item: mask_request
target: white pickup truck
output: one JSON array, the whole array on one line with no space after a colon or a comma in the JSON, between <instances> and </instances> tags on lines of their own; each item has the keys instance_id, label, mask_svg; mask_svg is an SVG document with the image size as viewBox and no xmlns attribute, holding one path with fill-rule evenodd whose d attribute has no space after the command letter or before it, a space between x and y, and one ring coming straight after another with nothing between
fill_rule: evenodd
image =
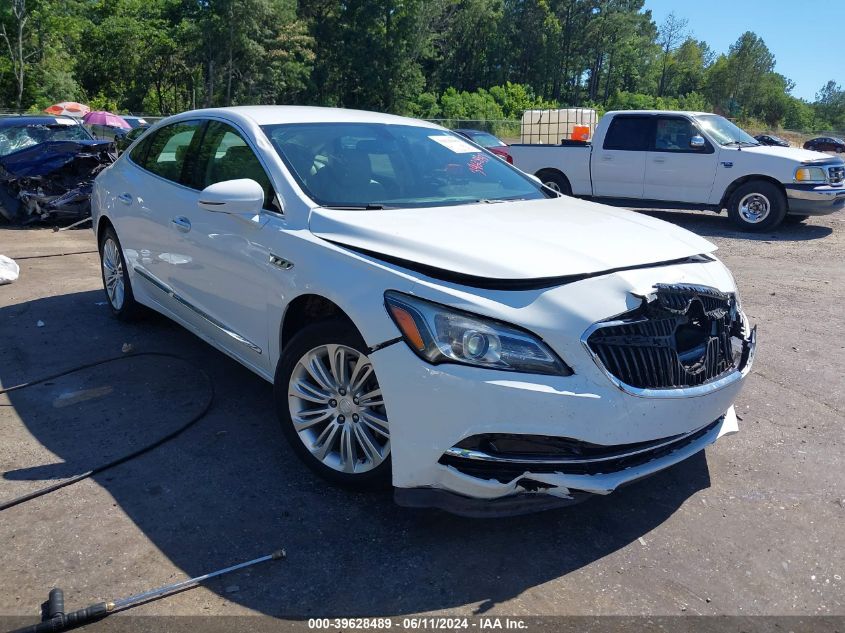
<instances>
[{"instance_id":1,"label":"white pickup truck","mask_svg":"<svg viewBox=\"0 0 845 633\"><path fill-rule=\"evenodd\" d=\"M763 146L747 133L723 117L708 113L669 111L610 111L600 120L591 143L561 140L561 145L510 145L509 151L516 166L526 173L535 175L546 185L566 195L616 200L627 206L706 209L719 212L726 208L731 219L744 230L757 231L772 229L788 216L794 220L831 213L845 207L845 163L839 158L803 149Z\"/></svg>"}]
</instances>

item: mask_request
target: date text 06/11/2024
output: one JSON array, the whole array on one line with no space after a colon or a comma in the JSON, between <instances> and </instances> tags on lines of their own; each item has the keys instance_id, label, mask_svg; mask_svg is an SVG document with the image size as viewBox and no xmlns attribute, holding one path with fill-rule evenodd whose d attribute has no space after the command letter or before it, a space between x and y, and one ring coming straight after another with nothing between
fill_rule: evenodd
<instances>
[{"instance_id":1,"label":"date text 06/11/2024","mask_svg":"<svg viewBox=\"0 0 845 633\"><path fill-rule=\"evenodd\" d=\"M527 629L527 624L523 619L502 617L482 617L471 619L463 617L405 617L400 620L387 617L375 617L373 618L313 618L308 620L308 628L319 630L385 630L395 628L401 630L465 630L474 629L480 631L509 630L523 630Z\"/></svg>"}]
</instances>

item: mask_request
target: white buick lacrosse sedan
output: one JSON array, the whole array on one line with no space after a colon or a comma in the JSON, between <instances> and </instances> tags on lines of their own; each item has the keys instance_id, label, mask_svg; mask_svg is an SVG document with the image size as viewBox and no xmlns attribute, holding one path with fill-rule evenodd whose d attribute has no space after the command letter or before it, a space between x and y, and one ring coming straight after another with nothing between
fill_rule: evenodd
<instances>
[{"instance_id":1,"label":"white buick lacrosse sedan","mask_svg":"<svg viewBox=\"0 0 845 633\"><path fill-rule=\"evenodd\" d=\"M96 179L92 204L106 294L115 317L129 319L144 305L166 315L272 383L283 432L304 463L331 482L357 487L393 484L398 504L439 507L466 515L512 514L569 503L591 494L603 494L683 460L738 428L733 403L751 366L756 336L743 313L732 275L713 254L717 247L692 233L651 217L558 195L470 141L431 123L384 114L328 108L257 106L191 111L160 121Z\"/></svg>"}]
</instances>

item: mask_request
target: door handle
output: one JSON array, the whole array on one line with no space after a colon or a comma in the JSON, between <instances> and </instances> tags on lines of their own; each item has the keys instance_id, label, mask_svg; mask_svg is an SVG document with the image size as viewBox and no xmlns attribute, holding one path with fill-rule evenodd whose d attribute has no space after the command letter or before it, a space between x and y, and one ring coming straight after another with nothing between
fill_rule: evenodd
<instances>
[{"instance_id":1,"label":"door handle","mask_svg":"<svg viewBox=\"0 0 845 633\"><path fill-rule=\"evenodd\" d=\"M657 158L653 158L653 162L658 163L665 163L666 161L666 159L665 158L655 157Z\"/></svg>"},{"instance_id":2,"label":"door handle","mask_svg":"<svg viewBox=\"0 0 845 633\"><path fill-rule=\"evenodd\" d=\"M123 193L118 196L118 200L121 202L126 205L131 205L133 200L131 194L127 193Z\"/></svg>"},{"instance_id":3,"label":"door handle","mask_svg":"<svg viewBox=\"0 0 845 633\"><path fill-rule=\"evenodd\" d=\"M191 230L191 223L188 219L183 216L179 216L172 219L171 221L176 227L178 231L186 233Z\"/></svg>"},{"instance_id":4,"label":"door handle","mask_svg":"<svg viewBox=\"0 0 845 633\"><path fill-rule=\"evenodd\" d=\"M603 155L601 158L602 161L612 161L612 156L607 155Z\"/></svg>"}]
</instances>

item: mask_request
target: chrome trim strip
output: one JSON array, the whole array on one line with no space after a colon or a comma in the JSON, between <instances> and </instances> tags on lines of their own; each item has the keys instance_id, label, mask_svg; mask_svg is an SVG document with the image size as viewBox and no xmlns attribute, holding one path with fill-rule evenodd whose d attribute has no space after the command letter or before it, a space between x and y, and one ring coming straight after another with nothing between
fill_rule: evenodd
<instances>
[{"instance_id":1,"label":"chrome trim strip","mask_svg":"<svg viewBox=\"0 0 845 633\"><path fill-rule=\"evenodd\" d=\"M143 269L135 266L132 270L158 289L166 294L179 303L184 306L231 338L248 347L258 354L262 354L262 350L259 346L235 332L210 315L196 307L179 295L165 284Z\"/></svg>"},{"instance_id":2,"label":"chrome trim strip","mask_svg":"<svg viewBox=\"0 0 845 633\"><path fill-rule=\"evenodd\" d=\"M811 189L802 189L785 186L785 190L788 198L818 202L833 202L845 197L845 190L841 182L836 185L820 185Z\"/></svg>"},{"instance_id":3,"label":"chrome trim strip","mask_svg":"<svg viewBox=\"0 0 845 633\"><path fill-rule=\"evenodd\" d=\"M749 355L745 366L740 370L735 370L714 381L691 387L683 387L660 389L638 388L624 382L609 372L595 352L589 347L588 340L591 334L598 329L628 323L628 321L606 321L595 323L584 332L580 339L583 346L596 365L607 378L619 389L625 393L638 397L651 398L681 398L701 396L723 389L743 379L750 371L753 363L756 347L756 327L749 330L749 323L745 314L740 311L744 322L744 330L749 333Z\"/></svg>"},{"instance_id":4,"label":"chrome trim strip","mask_svg":"<svg viewBox=\"0 0 845 633\"><path fill-rule=\"evenodd\" d=\"M610 456L592 459L569 459L556 457L540 458L526 458L514 459L491 454L481 451L465 449L454 447L447 449L444 454L451 457L493 463L498 463L534 465L553 465L558 464L562 466L577 464L586 464L617 460L656 450L672 444L681 442L685 439L695 434L719 421L724 419L724 415L716 420L687 433L669 438L665 442L654 444L644 448L617 454Z\"/></svg>"}]
</instances>

